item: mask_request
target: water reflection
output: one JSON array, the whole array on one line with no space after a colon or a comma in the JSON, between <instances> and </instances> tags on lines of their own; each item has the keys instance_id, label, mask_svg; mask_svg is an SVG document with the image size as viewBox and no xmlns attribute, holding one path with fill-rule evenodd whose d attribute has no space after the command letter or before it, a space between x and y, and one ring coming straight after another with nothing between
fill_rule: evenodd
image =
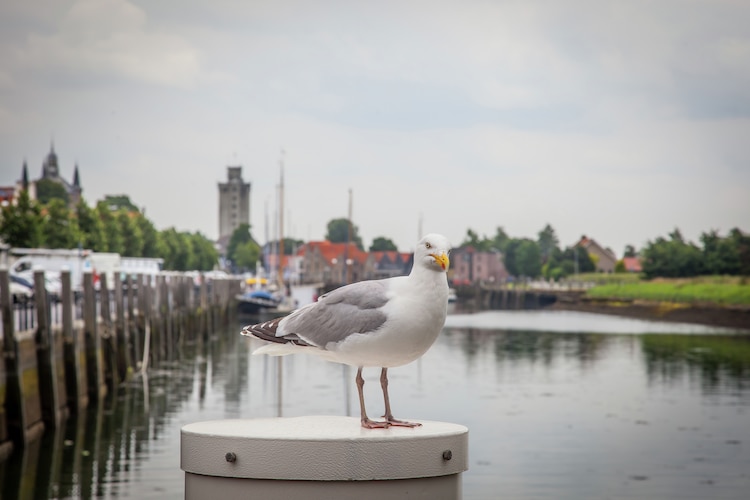
<instances>
[{"instance_id":1,"label":"water reflection","mask_svg":"<svg viewBox=\"0 0 750 500\"><path fill-rule=\"evenodd\" d=\"M649 379L654 383L672 383L688 376L691 380L698 381L703 389L708 392L714 392L718 389L737 390L739 394L745 394L750 387L750 337L729 336L708 336L694 337L678 335L643 335L642 340L642 347Z\"/></svg>"},{"instance_id":2,"label":"water reflection","mask_svg":"<svg viewBox=\"0 0 750 500\"><path fill-rule=\"evenodd\" d=\"M449 324L428 354L415 363L392 370L390 391L395 411L404 418L452 421L470 427L470 469L464 476L464 498L533 498L744 498L750 485L750 439L746 438L750 396L750 336L702 327L681 330L673 325L635 324L615 318L588 318L538 312L512 316L449 317ZM77 417L70 418L59 432L48 431L43 438L0 465L1 498L175 498L183 496L183 474L179 467L179 428L198 420L320 414L359 414L351 369L305 356L278 358L249 356L257 344L237 335L240 327L218 334L206 345L183 346L178 360L151 368L147 379L138 377L120 388L111 397ZM381 410L377 369L365 372L367 401L373 414Z\"/></svg>"}]
</instances>

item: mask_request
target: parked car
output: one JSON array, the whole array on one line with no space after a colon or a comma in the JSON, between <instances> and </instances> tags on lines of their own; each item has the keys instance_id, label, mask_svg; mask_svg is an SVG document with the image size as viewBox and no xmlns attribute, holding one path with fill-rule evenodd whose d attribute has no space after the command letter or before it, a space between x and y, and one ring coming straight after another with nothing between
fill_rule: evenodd
<instances>
[{"instance_id":1,"label":"parked car","mask_svg":"<svg viewBox=\"0 0 750 500\"><path fill-rule=\"evenodd\" d=\"M10 277L10 292L14 303L25 303L34 299L34 285L24 278L11 274Z\"/></svg>"},{"instance_id":2,"label":"parked car","mask_svg":"<svg viewBox=\"0 0 750 500\"><path fill-rule=\"evenodd\" d=\"M62 284L61 279L59 273L45 273L45 286L49 300L56 302L60 302L62 295Z\"/></svg>"}]
</instances>

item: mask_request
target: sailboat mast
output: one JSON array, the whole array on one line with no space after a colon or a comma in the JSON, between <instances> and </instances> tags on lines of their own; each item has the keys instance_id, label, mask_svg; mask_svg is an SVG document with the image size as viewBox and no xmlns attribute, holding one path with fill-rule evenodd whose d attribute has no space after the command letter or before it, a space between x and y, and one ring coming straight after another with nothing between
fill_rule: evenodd
<instances>
[{"instance_id":1,"label":"sailboat mast","mask_svg":"<svg viewBox=\"0 0 750 500\"><path fill-rule=\"evenodd\" d=\"M279 248L278 257L278 277L279 285L283 288L284 285L283 280L283 269L284 247L284 219L283 215L284 211L284 151L283 148L281 152L280 167L279 201L279 241L278 250Z\"/></svg>"}]
</instances>

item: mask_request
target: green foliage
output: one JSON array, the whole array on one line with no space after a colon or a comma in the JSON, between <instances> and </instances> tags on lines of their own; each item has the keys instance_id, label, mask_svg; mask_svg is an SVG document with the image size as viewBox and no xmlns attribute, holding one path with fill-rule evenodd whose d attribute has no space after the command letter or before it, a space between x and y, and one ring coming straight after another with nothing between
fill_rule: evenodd
<instances>
[{"instance_id":1,"label":"green foliage","mask_svg":"<svg viewBox=\"0 0 750 500\"><path fill-rule=\"evenodd\" d=\"M101 221L105 237L106 247L99 251L103 251L122 254L124 251L124 244L123 237L121 233L121 227L117 219L116 214L111 211L108 204L103 201L98 201L96 209L96 213Z\"/></svg>"},{"instance_id":2,"label":"green foliage","mask_svg":"<svg viewBox=\"0 0 750 500\"><path fill-rule=\"evenodd\" d=\"M46 214L43 219L44 245L49 248L71 249L77 247L80 237L80 232L78 227L77 220L68 208L66 202L58 198L54 198L45 207Z\"/></svg>"},{"instance_id":3,"label":"green foliage","mask_svg":"<svg viewBox=\"0 0 750 500\"><path fill-rule=\"evenodd\" d=\"M164 269L177 271L200 270L212 270L218 261L218 253L213 246L213 243L200 233L179 232L174 228L169 228L159 233L159 247L162 252L160 256L164 259Z\"/></svg>"},{"instance_id":4,"label":"green foliage","mask_svg":"<svg viewBox=\"0 0 750 500\"><path fill-rule=\"evenodd\" d=\"M44 240L42 231L43 225L40 206L35 202L32 202L27 191L23 190L20 194L16 205L11 205L3 206L1 211L2 217L0 221L0 236L6 243L12 247L34 248L42 246Z\"/></svg>"},{"instance_id":5,"label":"green foliage","mask_svg":"<svg viewBox=\"0 0 750 500\"><path fill-rule=\"evenodd\" d=\"M499 251L504 252L507 244L510 239L508 235L502 227L497 227L495 236L492 240L492 248L493 248Z\"/></svg>"},{"instance_id":6,"label":"green foliage","mask_svg":"<svg viewBox=\"0 0 750 500\"><path fill-rule=\"evenodd\" d=\"M141 254L144 257L160 257L160 252L158 232L151 221L141 214L138 214L134 219L140 230L143 240L143 244Z\"/></svg>"},{"instance_id":7,"label":"green foliage","mask_svg":"<svg viewBox=\"0 0 750 500\"><path fill-rule=\"evenodd\" d=\"M106 239L106 235L104 231L104 226L96 210L89 207L82 197L76 207L76 213L78 225L80 233L80 241L83 248L90 249L94 251L101 252L106 251L107 247Z\"/></svg>"},{"instance_id":8,"label":"green foliage","mask_svg":"<svg viewBox=\"0 0 750 500\"><path fill-rule=\"evenodd\" d=\"M725 238L721 238L716 230L701 235L701 240L703 244L703 250L705 271L709 274L725 275L734 275L739 274L741 264L740 259L739 246L735 243L731 237Z\"/></svg>"},{"instance_id":9,"label":"green foliage","mask_svg":"<svg viewBox=\"0 0 750 500\"><path fill-rule=\"evenodd\" d=\"M141 215L137 213L132 213L120 208L116 213L116 219L123 242L123 250L121 256L138 257L142 255L144 241L142 231L135 218Z\"/></svg>"},{"instance_id":10,"label":"green foliage","mask_svg":"<svg viewBox=\"0 0 750 500\"><path fill-rule=\"evenodd\" d=\"M247 271L254 270L261 254L260 247L251 234L249 224L240 224L234 231L230 237L227 246L227 257L235 267L237 271L243 270ZM288 238L284 240L284 253L291 252L294 247L294 241Z\"/></svg>"},{"instance_id":11,"label":"green foliage","mask_svg":"<svg viewBox=\"0 0 750 500\"><path fill-rule=\"evenodd\" d=\"M542 271L541 254L538 243L527 238L519 239L514 238L508 241L506 245L505 258L505 266L509 273L515 276L523 276L533 278L539 277Z\"/></svg>"},{"instance_id":12,"label":"green foliage","mask_svg":"<svg viewBox=\"0 0 750 500\"><path fill-rule=\"evenodd\" d=\"M703 274L705 268L702 251L694 244L685 241L677 228L670 236L668 240L659 236L654 242L648 243L642 252L643 259L642 264L644 274L647 278L660 277L688 277Z\"/></svg>"},{"instance_id":13,"label":"green foliage","mask_svg":"<svg viewBox=\"0 0 750 500\"><path fill-rule=\"evenodd\" d=\"M377 251L396 251L397 247L394 242L390 239L383 237L376 237L373 242L369 249L370 252Z\"/></svg>"},{"instance_id":14,"label":"green foliage","mask_svg":"<svg viewBox=\"0 0 750 500\"><path fill-rule=\"evenodd\" d=\"M331 242L340 243L353 242L361 250L365 249L360 236L358 227L352 223L351 226L351 233L350 235L349 219L343 218L335 219L328 221L326 239Z\"/></svg>"},{"instance_id":15,"label":"green foliage","mask_svg":"<svg viewBox=\"0 0 750 500\"><path fill-rule=\"evenodd\" d=\"M645 281L632 283L614 283L598 285L586 292L590 297L605 298L616 300L639 300L660 301L682 303L712 303L722 305L750 305L750 285L738 283L697 279L689 280Z\"/></svg>"},{"instance_id":16,"label":"green foliage","mask_svg":"<svg viewBox=\"0 0 750 500\"><path fill-rule=\"evenodd\" d=\"M159 233L162 246L162 258L164 258L164 270L186 270L189 264L190 242L185 239L183 235L174 228L169 228Z\"/></svg>"},{"instance_id":17,"label":"green foliage","mask_svg":"<svg viewBox=\"0 0 750 500\"><path fill-rule=\"evenodd\" d=\"M227 245L226 256L238 270L253 270L260 259L261 255L261 251L260 247L251 235L251 229L249 224L243 223L233 232ZM287 251L287 240L285 240L285 254ZM291 244L288 250L291 251L292 247Z\"/></svg>"},{"instance_id":18,"label":"green foliage","mask_svg":"<svg viewBox=\"0 0 750 500\"><path fill-rule=\"evenodd\" d=\"M199 232L194 233L182 233L189 239L192 252L188 260L189 264L188 270L208 271L213 269L218 264L218 253L212 242Z\"/></svg>"},{"instance_id":19,"label":"green foliage","mask_svg":"<svg viewBox=\"0 0 750 500\"><path fill-rule=\"evenodd\" d=\"M542 263L548 262L558 248L559 241L554 230L548 223L538 234L538 240L537 240L541 256Z\"/></svg>"},{"instance_id":20,"label":"green foliage","mask_svg":"<svg viewBox=\"0 0 750 500\"><path fill-rule=\"evenodd\" d=\"M632 245L626 245L624 250L623 257L636 257L637 254L634 246Z\"/></svg>"},{"instance_id":21,"label":"green foliage","mask_svg":"<svg viewBox=\"0 0 750 500\"><path fill-rule=\"evenodd\" d=\"M104 199L100 202L108 206L111 211L115 212L120 210L124 210L128 212L140 212L137 206L132 203L129 196L123 194L121 195L106 195Z\"/></svg>"},{"instance_id":22,"label":"green foliage","mask_svg":"<svg viewBox=\"0 0 750 500\"><path fill-rule=\"evenodd\" d=\"M260 259L261 253L260 247L253 241L248 241L238 245L235 249L233 263L240 269L246 271L250 271L255 269L257 263Z\"/></svg>"},{"instance_id":23,"label":"green foliage","mask_svg":"<svg viewBox=\"0 0 750 500\"><path fill-rule=\"evenodd\" d=\"M45 205L56 199L60 199L66 206L69 202L69 197L67 191L63 185L50 179L43 179L36 181L36 194L37 200L40 204Z\"/></svg>"},{"instance_id":24,"label":"green foliage","mask_svg":"<svg viewBox=\"0 0 750 500\"><path fill-rule=\"evenodd\" d=\"M616 263L614 271L616 273L623 273L627 272L626 267L624 261L621 259L616 262Z\"/></svg>"}]
</instances>

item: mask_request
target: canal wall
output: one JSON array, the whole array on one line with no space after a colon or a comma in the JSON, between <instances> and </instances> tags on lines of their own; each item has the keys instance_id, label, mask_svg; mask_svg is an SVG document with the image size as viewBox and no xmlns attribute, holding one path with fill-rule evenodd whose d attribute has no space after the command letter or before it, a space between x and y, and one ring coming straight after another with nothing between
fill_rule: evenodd
<instances>
[{"instance_id":1,"label":"canal wall","mask_svg":"<svg viewBox=\"0 0 750 500\"><path fill-rule=\"evenodd\" d=\"M523 310L548 309L587 312L650 320L700 324L740 329L750 329L750 306L725 306L708 303L680 303L660 301L630 300L598 298L587 297L584 290L545 290L518 288L503 286L480 285L459 287L457 293L462 309L471 311L484 310Z\"/></svg>"},{"instance_id":2,"label":"canal wall","mask_svg":"<svg viewBox=\"0 0 750 500\"><path fill-rule=\"evenodd\" d=\"M70 271L61 273L62 291L59 297L48 297L43 271L35 272L33 300L15 304L10 292L10 277L7 270L0 270L1 351L4 359L0 363L0 460L6 458L15 446L25 446L37 442L46 427L58 428L69 414L80 414L92 402L100 401L119 384L154 363L174 359L179 355L181 344L207 341L209 333L234 322L237 308L235 296L240 293L241 281L236 279L206 279L202 274L197 285L192 277L177 273L129 276L123 281L117 273L111 287L103 274L97 290L91 273L84 274L82 292L73 293Z\"/></svg>"},{"instance_id":3,"label":"canal wall","mask_svg":"<svg viewBox=\"0 0 750 500\"><path fill-rule=\"evenodd\" d=\"M561 291L539 290L516 287L510 287L503 285L473 285L457 287L456 291L458 298L462 304L463 308L471 310L522 310L546 308L558 302L573 302L578 300L584 292L579 290Z\"/></svg>"}]
</instances>

